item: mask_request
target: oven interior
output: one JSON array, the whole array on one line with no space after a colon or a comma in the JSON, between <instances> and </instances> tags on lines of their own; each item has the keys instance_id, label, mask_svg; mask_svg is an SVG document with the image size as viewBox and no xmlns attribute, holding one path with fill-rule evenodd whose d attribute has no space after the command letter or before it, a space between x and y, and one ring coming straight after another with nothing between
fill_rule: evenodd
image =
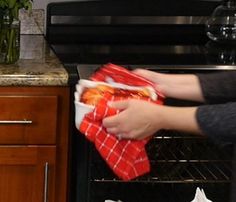
<instances>
[{"instance_id":1,"label":"oven interior","mask_svg":"<svg viewBox=\"0 0 236 202\"><path fill-rule=\"evenodd\" d=\"M234 190L235 184L235 149L233 144L225 142L221 142L201 136L175 131L162 130L156 133L150 142L146 145L146 149L151 165L151 172L145 175L139 177L131 181L125 182L117 178L97 151L93 144L87 142L87 152L86 156L87 162L86 173L85 186L78 187L79 192L77 196L82 197L77 201L99 202L103 202L108 199L115 201L130 202L141 202L145 201L150 202L164 201L171 202L189 202L193 200L197 187L203 189L206 194L207 198L214 202L235 202ZM167 98L164 104L171 106L195 106L201 103L171 99ZM202 73L202 71L206 73L212 71L198 70L200 71L192 70L188 71L184 70L169 70L165 69L164 72L173 73ZM154 71L162 72L162 70L158 69Z\"/></svg>"},{"instance_id":2,"label":"oven interior","mask_svg":"<svg viewBox=\"0 0 236 202\"><path fill-rule=\"evenodd\" d=\"M94 147L90 145L89 161L90 167L88 174L89 184L88 196L88 201L94 202L97 201L101 202L110 199L116 201L120 200L124 202L139 202L143 201L152 202L162 201L181 202L189 202L193 200L195 193L197 187L202 188L205 192L208 198L214 202L231 201L230 197L233 168L233 163L232 158L234 149L232 144L222 143L212 141L200 136L174 131L165 131L164 130L156 133L153 139L145 146L151 163L151 172L147 174L129 182L124 182L120 180L115 176L102 159Z\"/></svg>"}]
</instances>

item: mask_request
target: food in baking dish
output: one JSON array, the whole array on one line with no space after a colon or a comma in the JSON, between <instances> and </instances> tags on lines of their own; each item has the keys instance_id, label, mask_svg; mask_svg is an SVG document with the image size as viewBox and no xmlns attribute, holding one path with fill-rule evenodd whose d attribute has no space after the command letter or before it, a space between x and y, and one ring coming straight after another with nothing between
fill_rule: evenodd
<instances>
[{"instance_id":1,"label":"food in baking dish","mask_svg":"<svg viewBox=\"0 0 236 202\"><path fill-rule=\"evenodd\" d=\"M111 86L99 84L97 86L90 88L85 88L81 96L81 102L86 104L95 106L102 97L104 97L105 93L108 93L115 96L116 99L132 98L136 99L145 98L143 97L149 98L150 96L150 94L148 90L144 88L135 90L127 89L115 88Z\"/></svg>"}]
</instances>

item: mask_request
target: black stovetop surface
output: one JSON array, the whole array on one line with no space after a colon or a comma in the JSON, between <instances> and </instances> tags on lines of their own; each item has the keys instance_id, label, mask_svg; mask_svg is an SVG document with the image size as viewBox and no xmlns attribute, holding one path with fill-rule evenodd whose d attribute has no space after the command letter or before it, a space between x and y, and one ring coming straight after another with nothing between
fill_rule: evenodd
<instances>
[{"instance_id":1,"label":"black stovetop surface","mask_svg":"<svg viewBox=\"0 0 236 202\"><path fill-rule=\"evenodd\" d=\"M139 41L135 40L135 42L123 41L100 41L96 43L96 39L92 42L70 43L65 44L61 43L51 44L51 46L68 71L70 76L70 83L77 82L78 78L84 77L76 70L80 68L87 71L85 75L91 74L95 69L103 64L112 63L132 68L165 69L169 71L169 69L180 70L184 69L193 70L199 69L208 70L236 69L236 47L229 44L218 44L209 40L204 32L189 34L185 32L177 34L172 33L168 34L159 34L158 38L153 43L149 42L145 39L145 43L140 39Z\"/></svg>"},{"instance_id":2,"label":"black stovetop surface","mask_svg":"<svg viewBox=\"0 0 236 202\"><path fill-rule=\"evenodd\" d=\"M54 44L52 47L61 61L65 64L102 64L110 62L121 64L142 64L146 65L150 64L161 65L215 65L213 66L222 65L235 65L236 61L236 47L229 45L217 44L209 40L206 36L202 35L203 36L196 36L191 39L178 38L174 40L172 39L166 40L166 37L160 38L159 42L151 43L142 43L142 40L138 43L98 43Z\"/></svg>"}]
</instances>

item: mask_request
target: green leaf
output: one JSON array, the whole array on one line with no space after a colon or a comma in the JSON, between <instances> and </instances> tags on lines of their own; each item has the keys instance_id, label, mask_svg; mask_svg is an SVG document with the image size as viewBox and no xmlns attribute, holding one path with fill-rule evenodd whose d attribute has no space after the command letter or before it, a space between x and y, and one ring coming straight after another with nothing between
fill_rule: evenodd
<instances>
[{"instance_id":1,"label":"green leaf","mask_svg":"<svg viewBox=\"0 0 236 202\"><path fill-rule=\"evenodd\" d=\"M0 8L4 9L4 8L8 7L8 4L6 0L0 0Z\"/></svg>"},{"instance_id":2,"label":"green leaf","mask_svg":"<svg viewBox=\"0 0 236 202\"><path fill-rule=\"evenodd\" d=\"M8 4L10 9L13 9L11 8L15 7L16 3L16 0L8 0Z\"/></svg>"},{"instance_id":3,"label":"green leaf","mask_svg":"<svg viewBox=\"0 0 236 202\"><path fill-rule=\"evenodd\" d=\"M31 10L32 8L32 6L33 0L0 0L0 8L5 9L18 9L18 10L22 8L27 10Z\"/></svg>"}]
</instances>

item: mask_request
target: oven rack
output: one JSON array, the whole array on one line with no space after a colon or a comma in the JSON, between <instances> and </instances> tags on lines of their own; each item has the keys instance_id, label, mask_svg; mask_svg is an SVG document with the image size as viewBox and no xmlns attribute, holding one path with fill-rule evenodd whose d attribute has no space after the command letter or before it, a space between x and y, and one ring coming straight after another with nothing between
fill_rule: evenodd
<instances>
[{"instance_id":1,"label":"oven rack","mask_svg":"<svg viewBox=\"0 0 236 202\"><path fill-rule=\"evenodd\" d=\"M232 165L232 159L233 145L220 145L212 142L203 137L169 131L163 131L157 135L145 146L150 160L151 169L150 173L128 182L129 183L150 183L154 184L159 183L226 183L231 183ZM116 177L94 148L93 147L91 154L91 161L90 178L92 182L101 183L113 182L124 183L124 182Z\"/></svg>"},{"instance_id":2,"label":"oven rack","mask_svg":"<svg viewBox=\"0 0 236 202\"><path fill-rule=\"evenodd\" d=\"M183 137L175 136L157 136L151 140L146 146L146 150L149 156L149 160L160 162L188 162L211 161L231 161L233 149L233 145L229 144L217 144L207 139L202 137L190 136L181 136Z\"/></svg>"},{"instance_id":3,"label":"oven rack","mask_svg":"<svg viewBox=\"0 0 236 202\"><path fill-rule=\"evenodd\" d=\"M151 184L158 183L231 183L231 175L232 171L230 167L231 167L231 162L221 162L201 162L195 163L197 162L191 163L193 162L185 163L160 163L154 166L149 174L128 182L129 183L153 183ZM104 168L98 166L96 171L97 173L92 177L92 181L97 182L124 182L118 179L113 175L109 172L110 176L108 175L104 176Z\"/></svg>"}]
</instances>

